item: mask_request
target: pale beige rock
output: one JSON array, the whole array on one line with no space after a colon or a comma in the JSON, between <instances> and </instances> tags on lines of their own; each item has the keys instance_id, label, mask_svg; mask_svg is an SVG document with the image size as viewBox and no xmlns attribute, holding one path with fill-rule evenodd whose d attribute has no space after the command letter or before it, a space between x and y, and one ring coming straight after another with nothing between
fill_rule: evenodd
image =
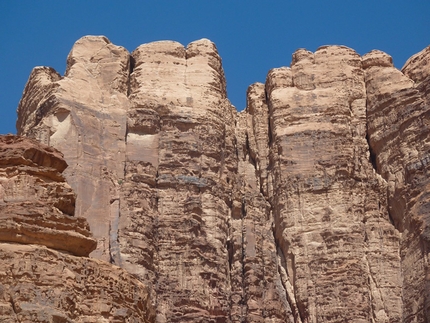
<instances>
[{"instance_id":1,"label":"pale beige rock","mask_svg":"<svg viewBox=\"0 0 430 323\"><path fill-rule=\"evenodd\" d=\"M155 42L139 46L132 54L134 62L133 72L130 78L131 86L130 99L135 102L148 102L148 104L193 107L209 104L218 104L220 98L225 99L226 95L224 74L221 65L221 60L213 43L206 39L190 43L186 48L177 42L169 41Z\"/></svg>"}]
</instances>

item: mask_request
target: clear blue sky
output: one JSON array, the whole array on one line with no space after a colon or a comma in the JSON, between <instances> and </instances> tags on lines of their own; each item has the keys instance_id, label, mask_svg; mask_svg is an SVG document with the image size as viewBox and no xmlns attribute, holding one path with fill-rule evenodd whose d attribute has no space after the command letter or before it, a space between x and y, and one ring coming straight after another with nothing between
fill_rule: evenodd
<instances>
[{"instance_id":1,"label":"clear blue sky","mask_svg":"<svg viewBox=\"0 0 430 323\"><path fill-rule=\"evenodd\" d=\"M196 39L208 38L215 42L221 55L227 80L228 97L239 110L244 109L247 86L255 82L264 82L268 70L274 67L290 65L292 53L298 48L306 48L314 52L320 45L339 44L349 46L362 55L373 49L380 49L393 56L395 66L401 68L407 59L430 44L430 0L363 0L359 1L339 0L285 1L225 0L212 1L206 0L145 1L47 0L0 0L0 112L0 133L15 133L16 108L28 77L34 66L51 66L63 75L67 55L75 41L85 35L106 35L114 44L123 46L131 52L140 44L158 40L175 40L185 45Z\"/></svg>"}]
</instances>

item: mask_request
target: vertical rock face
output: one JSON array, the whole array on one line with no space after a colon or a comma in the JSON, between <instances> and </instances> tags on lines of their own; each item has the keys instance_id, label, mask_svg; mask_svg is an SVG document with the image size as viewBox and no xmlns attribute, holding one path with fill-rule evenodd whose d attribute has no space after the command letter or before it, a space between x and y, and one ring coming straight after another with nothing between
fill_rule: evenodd
<instances>
[{"instance_id":1,"label":"vertical rock face","mask_svg":"<svg viewBox=\"0 0 430 323\"><path fill-rule=\"evenodd\" d=\"M157 322L185 322L226 320L229 314L229 281L227 243L230 213L231 185L235 168L233 135L234 121L234 109L226 99L225 81L220 58L214 44L204 39L190 44L185 48L176 42L158 42L140 46L132 54L134 68L130 78L130 83L126 159L125 180L120 190L121 212L118 235L120 251L118 261L131 271L152 284L156 292L158 305Z\"/></svg>"},{"instance_id":2,"label":"vertical rock face","mask_svg":"<svg viewBox=\"0 0 430 323\"><path fill-rule=\"evenodd\" d=\"M25 94L18 108L17 128L19 133L36 138L44 143L61 149L69 165L65 173L68 182L79 195L76 205L76 210L78 214L87 218L98 244L92 256L108 261L111 256L109 251L112 238L112 227L118 212L118 183L124 178L126 118L126 113L128 108L127 89L129 70L129 55L125 49L111 44L105 37L83 37L76 42L68 57L66 75L62 79L53 69L37 67L33 70L25 90Z\"/></svg>"},{"instance_id":3,"label":"vertical rock face","mask_svg":"<svg viewBox=\"0 0 430 323\"><path fill-rule=\"evenodd\" d=\"M61 80L46 73L54 74L53 70L37 68L32 74L18 112L22 116L18 121L19 133L45 140L57 148L69 147L63 151L70 166L66 174L70 184L82 198L77 201L76 212L86 217L98 242L98 248L91 256L120 265L149 285L156 296L158 322L206 320L226 320L229 316L230 289L227 242L229 235L231 189L236 171L234 136L234 109L226 98L225 81L220 58L213 43L204 39L190 44L187 48L175 42L162 42L142 45L130 55L103 37L85 37L77 42L69 55L66 75ZM41 89L37 93L31 90L39 84ZM27 102L32 102L31 112L27 106Z\"/></svg>"},{"instance_id":4,"label":"vertical rock face","mask_svg":"<svg viewBox=\"0 0 430 323\"><path fill-rule=\"evenodd\" d=\"M96 248L96 241L92 238L87 221L83 218L73 216L75 208L75 195L61 174L67 166L61 154L54 149L27 138L12 136L0 136L0 283L0 322L110 322L114 321L145 322L153 321L155 312L146 286L122 269L102 261L87 258L88 254Z\"/></svg>"},{"instance_id":5,"label":"vertical rock face","mask_svg":"<svg viewBox=\"0 0 430 323\"><path fill-rule=\"evenodd\" d=\"M86 218L97 242L97 248L89 255L101 263L112 262L147 285L154 307L154 316L147 316L155 322L425 322L430 315L428 288L428 168L429 48L412 57L401 72L394 68L388 54L377 51L361 56L351 49L341 46L325 46L312 53L303 49L294 52L291 66L269 70L265 84L255 83L248 88L246 111L237 113L227 98L221 59L214 44L205 38L185 46L169 40L141 45L131 54L102 37L90 36L78 40L69 55L65 77L48 68L35 68L31 74L18 109L18 132L62 150L69 167L63 174L77 194L76 214Z\"/></svg>"},{"instance_id":6,"label":"vertical rock face","mask_svg":"<svg viewBox=\"0 0 430 323\"><path fill-rule=\"evenodd\" d=\"M399 235L390 222L386 208L385 183L374 171L370 162L366 134L366 95L365 82L360 56L352 50L345 47L331 46L319 48L314 54L300 49L294 54L291 68L275 69L269 72L266 84L270 117L271 133L270 165L273 189L270 197L275 221L275 236L279 246L281 269L285 273L283 279L289 301L296 319L303 322L347 322L353 317L356 322L374 322L397 321L401 320L401 294L399 247Z\"/></svg>"},{"instance_id":7,"label":"vertical rock face","mask_svg":"<svg viewBox=\"0 0 430 323\"><path fill-rule=\"evenodd\" d=\"M375 158L377 170L388 182L388 197L389 211L397 228L402 232L400 255L402 260L404 322L424 322L430 317L430 300L428 259L430 223L429 214L429 152L430 148L429 129L430 107L429 103L430 71L428 63L430 59L430 47L410 58L401 71L394 68L388 55L380 52L372 52L362 58L370 62L366 67L366 79L368 115L368 131L370 146ZM376 61L372 58L376 56L382 57Z\"/></svg>"}]
</instances>

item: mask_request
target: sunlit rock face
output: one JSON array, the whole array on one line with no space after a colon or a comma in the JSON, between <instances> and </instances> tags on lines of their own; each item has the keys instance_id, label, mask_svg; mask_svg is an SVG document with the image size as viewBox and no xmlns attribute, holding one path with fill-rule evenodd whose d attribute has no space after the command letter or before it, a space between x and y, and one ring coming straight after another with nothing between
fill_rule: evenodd
<instances>
[{"instance_id":1,"label":"sunlit rock face","mask_svg":"<svg viewBox=\"0 0 430 323\"><path fill-rule=\"evenodd\" d=\"M387 182L388 210L395 226L401 233L400 255L402 267L403 297L403 318L405 322L426 322L430 316L430 294L428 253L430 249L430 193L429 167L430 155L430 130L429 126L430 116L430 46L419 53L411 57L400 72L390 64L369 64L365 71L367 95L368 131L370 150L374 156L376 169ZM363 58L372 57L375 52L371 52Z\"/></svg>"},{"instance_id":2,"label":"sunlit rock face","mask_svg":"<svg viewBox=\"0 0 430 323\"><path fill-rule=\"evenodd\" d=\"M69 54L66 75L62 76L50 68L36 67L31 74L19 106L17 127L19 134L34 138L61 151L69 166L63 174L76 193L75 215L86 218L97 245L89 257L117 265L147 286L154 309L153 322L425 322L430 310L428 279L428 184L429 48L412 57L401 71L394 69L390 55L375 50L363 56L344 46L324 46L313 52L300 49L293 54L291 66L269 70L265 84L255 83L248 88L246 110L238 113L228 100L221 60L214 43L204 38L185 47L177 42L165 41L143 44L131 53L104 37L88 36L77 41Z\"/></svg>"}]
</instances>

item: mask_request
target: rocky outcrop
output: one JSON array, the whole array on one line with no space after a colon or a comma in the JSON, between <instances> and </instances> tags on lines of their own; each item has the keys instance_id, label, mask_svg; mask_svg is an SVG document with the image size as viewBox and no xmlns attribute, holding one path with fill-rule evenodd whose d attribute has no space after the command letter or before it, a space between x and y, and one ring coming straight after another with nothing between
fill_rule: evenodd
<instances>
[{"instance_id":1,"label":"rocky outcrop","mask_svg":"<svg viewBox=\"0 0 430 323\"><path fill-rule=\"evenodd\" d=\"M429 103L430 73L428 62L430 58L430 46L410 59L400 72L394 68L388 55L378 52L371 52L362 58L372 62L366 65L366 80L369 142L377 170L388 183L388 210L395 226L401 233L400 253L402 264L403 290L403 314L404 322L425 322L430 316L430 301L428 253L430 249L429 187L429 129L430 107ZM383 63L371 59L377 55L384 58Z\"/></svg>"},{"instance_id":2,"label":"rocky outcrop","mask_svg":"<svg viewBox=\"0 0 430 323\"><path fill-rule=\"evenodd\" d=\"M36 68L31 74L18 109L18 133L46 143L62 151L69 166L63 174L77 194L76 214L86 218L98 244L90 256L119 266L148 286L153 298L156 322L422 322L429 316L427 245L427 139L429 96L428 48L410 59L401 72L395 69L388 55L377 50L360 57L353 49L341 46L323 46L314 53L301 49L294 53L291 66L269 70L265 84L255 83L248 88L246 109L238 114L228 100L220 57L214 44L205 38L185 46L169 40L141 45L131 54L102 37L87 36L77 41L69 56L66 74L63 78L50 68Z\"/></svg>"},{"instance_id":3,"label":"rocky outcrop","mask_svg":"<svg viewBox=\"0 0 430 323\"><path fill-rule=\"evenodd\" d=\"M74 256L41 246L6 243L0 242L0 322L153 322L155 313L147 287L123 269L100 260Z\"/></svg>"},{"instance_id":4,"label":"rocky outcrop","mask_svg":"<svg viewBox=\"0 0 430 323\"><path fill-rule=\"evenodd\" d=\"M96 242L91 236L87 222L84 218L73 217L75 209L75 197L74 193L61 174L67 166L61 154L57 151L47 146L42 146L36 141L20 137L9 135L0 137L0 216L1 220L0 227L0 241L43 245L54 249L66 251L79 256L88 256L96 247Z\"/></svg>"},{"instance_id":5,"label":"rocky outcrop","mask_svg":"<svg viewBox=\"0 0 430 323\"><path fill-rule=\"evenodd\" d=\"M67 165L62 156L57 150L27 138L8 135L0 137L0 255L0 322L112 322L149 322L153 320L154 313L148 288L124 270L105 262L87 258L88 254L96 248L96 241L92 238L86 218L74 217L75 205L75 194L66 182L62 174Z\"/></svg>"}]
</instances>

